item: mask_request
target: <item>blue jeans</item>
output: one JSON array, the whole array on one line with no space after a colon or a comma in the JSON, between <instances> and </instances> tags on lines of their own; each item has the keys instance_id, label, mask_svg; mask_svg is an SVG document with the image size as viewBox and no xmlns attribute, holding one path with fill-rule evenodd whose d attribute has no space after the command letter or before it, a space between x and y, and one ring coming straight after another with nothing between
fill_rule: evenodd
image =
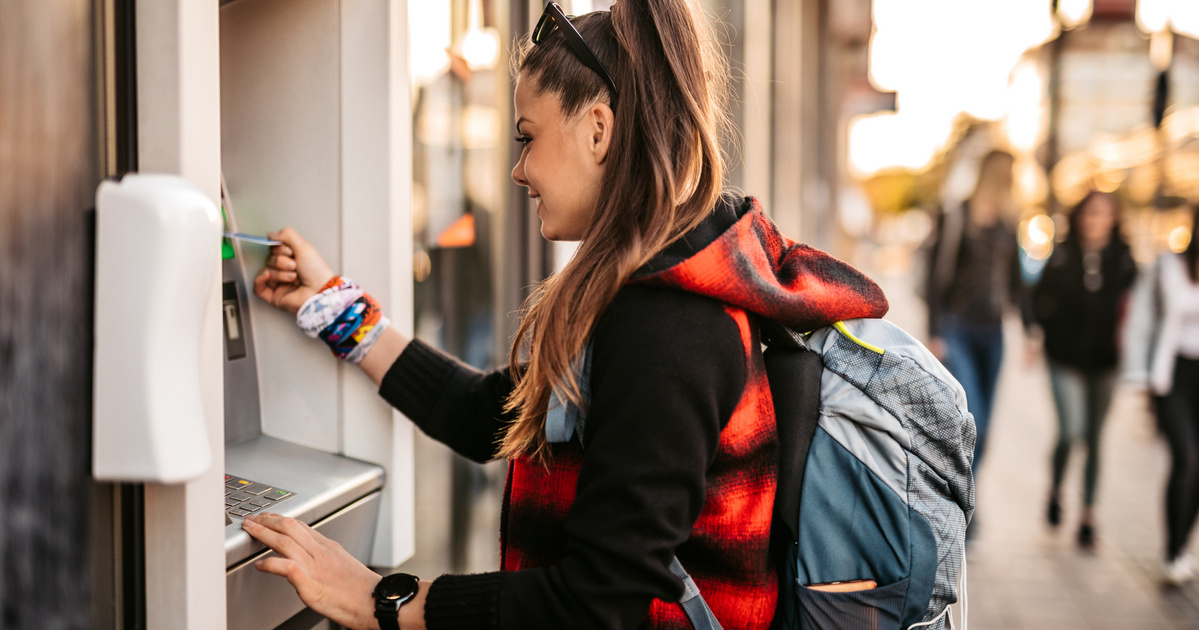
<instances>
[{"instance_id":1,"label":"blue jeans","mask_svg":"<svg viewBox=\"0 0 1199 630\"><path fill-rule=\"evenodd\" d=\"M979 325L965 322L953 316L945 316L941 323L941 336L946 346L945 366L963 388L966 394L968 411L973 415L977 431L972 470L976 478L984 450L1004 348L1001 324Z\"/></svg>"}]
</instances>

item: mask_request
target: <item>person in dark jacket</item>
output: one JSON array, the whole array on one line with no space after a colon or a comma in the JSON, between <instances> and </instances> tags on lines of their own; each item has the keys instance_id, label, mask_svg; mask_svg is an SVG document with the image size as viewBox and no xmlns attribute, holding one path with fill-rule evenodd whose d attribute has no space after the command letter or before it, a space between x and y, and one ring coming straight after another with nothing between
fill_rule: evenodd
<instances>
[{"instance_id":1,"label":"person in dark jacket","mask_svg":"<svg viewBox=\"0 0 1199 630\"><path fill-rule=\"evenodd\" d=\"M1056 527L1062 520L1061 486L1072 447L1081 440L1085 445L1087 457L1083 487L1083 505L1077 537L1078 545L1089 552L1095 549L1094 502L1100 467L1100 436L1111 401L1118 368L1118 333L1129 290L1136 278L1136 264L1120 230L1120 204L1114 196L1096 191L1089 193L1070 213L1067 237L1053 252L1033 293L1033 306L1036 319L1041 328L1058 419L1058 436L1052 455L1052 483L1046 516L1049 524Z\"/></svg>"},{"instance_id":2,"label":"person in dark jacket","mask_svg":"<svg viewBox=\"0 0 1199 630\"><path fill-rule=\"evenodd\" d=\"M520 49L514 107L522 152L511 176L535 201L543 237L581 242L573 259L531 296L505 370L479 372L388 325L376 302L352 281L338 277L305 240L289 228L271 235L281 241L254 282L257 296L296 317L303 330L364 370L385 398L431 436L474 460L510 459L502 516L500 571L475 575L444 575L431 582L397 574L383 579L299 521L271 514L244 519L243 528L280 554L257 563L260 570L286 577L307 605L345 627L390 629L689 628L679 601L685 588L670 566L677 555L724 628L765 629L772 624L779 582L768 552L778 459L778 441L756 320L762 315L803 331L844 319L883 316L888 303L877 285L849 266L781 235L755 200L722 195L723 169L717 134L728 73L700 10L684 0L622 0L611 9L569 19L549 4L530 44ZM587 386L586 423L563 442L546 419L567 401L579 404ZM378 586L410 586L395 601L371 596ZM573 368L590 345L589 375L582 379Z\"/></svg>"}]
</instances>

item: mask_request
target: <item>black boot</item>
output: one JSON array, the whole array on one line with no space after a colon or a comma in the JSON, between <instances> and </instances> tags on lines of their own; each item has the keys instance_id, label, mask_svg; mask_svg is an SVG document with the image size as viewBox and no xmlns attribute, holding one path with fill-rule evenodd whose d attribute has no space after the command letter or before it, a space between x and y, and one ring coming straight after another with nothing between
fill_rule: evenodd
<instances>
[{"instance_id":1,"label":"black boot","mask_svg":"<svg viewBox=\"0 0 1199 630\"><path fill-rule=\"evenodd\" d=\"M1052 528L1060 525L1062 508L1056 494L1052 494L1049 500L1046 515L1047 521Z\"/></svg>"},{"instance_id":2,"label":"black boot","mask_svg":"<svg viewBox=\"0 0 1199 630\"><path fill-rule=\"evenodd\" d=\"M1077 535L1077 542L1081 550L1091 553L1096 552L1095 534L1094 527L1089 523L1084 523L1080 525Z\"/></svg>"}]
</instances>

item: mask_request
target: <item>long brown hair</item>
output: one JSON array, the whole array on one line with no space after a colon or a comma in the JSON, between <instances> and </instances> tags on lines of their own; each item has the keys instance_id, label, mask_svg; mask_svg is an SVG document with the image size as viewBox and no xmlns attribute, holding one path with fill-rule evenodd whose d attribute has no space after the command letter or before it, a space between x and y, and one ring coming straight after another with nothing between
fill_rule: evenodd
<instances>
[{"instance_id":1,"label":"long brown hair","mask_svg":"<svg viewBox=\"0 0 1199 630\"><path fill-rule=\"evenodd\" d=\"M1105 198L1111 203L1115 212L1115 216L1108 244L1124 242L1122 227L1123 206L1119 198L1113 194L1091 189L1079 203L1075 205L1068 216L1068 228L1065 241L1082 249L1082 230L1081 226L1084 213L1090 211L1088 206L1094 199Z\"/></svg>"},{"instance_id":2,"label":"long brown hair","mask_svg":"<svg viewBox=\"0 0 1199 630\"><path fill-rule=\"evenodd\" d=\"M996 149L989 152L982 160L976 185L967 205L968 228L973 229L977 227L974 212L974 206L980 204L988 204L998 213L998 222L1010 224L1014 221L1017 210L1017 206L1013 190L1013 172L1014 157L1006 151Z\"/></svg>"},{"instance_id":3,"label":"long brown hair","mask_svg":"<svg viewBox=\"0 0 1199 630\"><path fill-rule=\"evenodd\" d=\"M729 72L704 15L686 0L621 0L608 12L594 12L571 20L613 78L617 87L612 138L601 188L606 194L596 201L595 212L574 256L564 269L541 284L529 299L510 356L511 373L516 385L505 407L518 416L504 436L500 456L544 455L544 420L552 390L579 406L582 396L571 363L584 348L597 320L633 272L681 235L698 225L715 205L723 187L724 167L719 138L731 128L726 112ZM557 30L538 46L526 42L515 52L514 71L538 93L557 96L564 117L571 118L597 101L611 103L611 95L602 79L579 61Z\"/></svg>"}]
</instances>

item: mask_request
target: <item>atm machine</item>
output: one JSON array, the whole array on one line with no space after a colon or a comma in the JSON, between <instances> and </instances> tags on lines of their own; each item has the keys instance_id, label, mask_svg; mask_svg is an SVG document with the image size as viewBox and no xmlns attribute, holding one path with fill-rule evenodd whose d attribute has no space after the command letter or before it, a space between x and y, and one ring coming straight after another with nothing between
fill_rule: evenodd
<instances>
[{"instance_id":1,"label":"atm machine","mask_svg":"<svg viewBox=\"0 0 1199 630\"><path fill-rule=\"evenodd\" d=\"M224 336L225 484L225 542L227 626L229 630L274 628L304 610L287 581L255 570L253 562L268 554L266 547L241 529L241 518L260 511L274 512L309 523L317 531L339 542L351 555L369 564L386 474L383 466L264 434L262 422L262 392L259 386L259 357L250 313L254 312L245 267L256 268L262 261L264 247L227 239L222 244L222 325ZM224 225L230 232L237 229L231 198L225 192L222 202ZM284 391L280 395L301 397L301 393ZM293 339L298 344L311 340Z\"/></svg>"},{"instance_id":2,"label":"atm machine","mask_svg":"<svg viewBox=\"0 0 1199 630\"><path fill-rule=\"evenodd\" d=\"M323 623L305 608L284 578L257 572L252 562L271 552L240 529L242 516L265 510L296 517L335 540L364 563L384 570L402 563L414 553L413 428L378 396L374 386L356 367L335 360L323 345L302 335L292 317L253 297L251 282L268 252L263 245L219 239L220 229L258 234L291 226L309 239L335 270L367 287L399 330L412 333L411 114L407 68L407 5L403 0L156 0L137 2L138 171L178 175L173 179L135 173L101 187L97 210L97 372L96 479L145 484L144 597L148 626L185 630L307 628ZM143 269L213 267L211 278L197 273L174 308L183 309L199 350L178 354L169 337L146 346L178 359L170 367L197 383L185 390L188 412L150 404L144 424L130 423L120 404L120 365L144 365L143 357L122 341L121 318L144 302L159 322L166 311L135 290L118 294L122 264ZM179 248L145 246L134 218L140 210L161 232L154 242L172 242L181 234L198 244L202 264L181 264ZM143 468L131 466L129 435L148 435ZM144 383L172 382L146 368ZM190 224L178 221L189 208Z\"/></svg>"}]
</instances>

